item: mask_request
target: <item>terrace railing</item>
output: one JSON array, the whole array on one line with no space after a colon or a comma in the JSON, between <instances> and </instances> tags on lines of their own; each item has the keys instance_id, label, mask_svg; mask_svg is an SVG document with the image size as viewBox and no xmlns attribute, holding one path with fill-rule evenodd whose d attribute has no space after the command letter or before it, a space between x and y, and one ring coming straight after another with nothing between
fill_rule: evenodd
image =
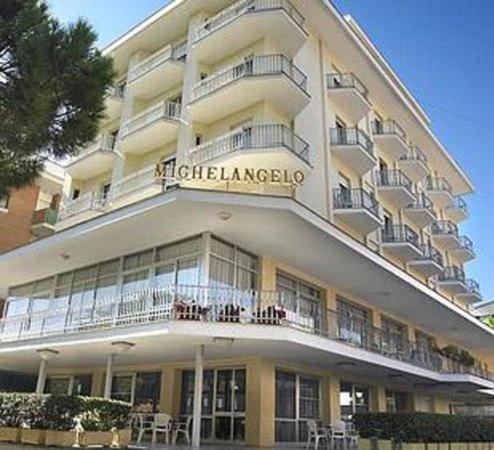
<instances>
[{"instance_id":1,"label":"terrace railing","mask_svg":"<svg viewBox=\"0 0 494 450\"><path fill-rule=\"evenodd\" d=\"M355 88L366 100L368 97L368 90L360 80L352 73L340 73L336 72L334 73L327 74L326 78L327 88L330 89L335 89Z\"/></svg>"}]
</instances>

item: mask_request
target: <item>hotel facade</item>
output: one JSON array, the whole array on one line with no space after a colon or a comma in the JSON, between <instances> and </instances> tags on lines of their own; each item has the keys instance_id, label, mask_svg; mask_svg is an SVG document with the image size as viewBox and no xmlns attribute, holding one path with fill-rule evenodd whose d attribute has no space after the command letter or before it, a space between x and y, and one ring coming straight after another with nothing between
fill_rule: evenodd
<instances>
[{"instance_id":1,"label":"hotel facade","mask_svg":"<svg viewBox=\"0 0 494 450\"><path fill-rule=\"evenodd\" d=\"M469 213L463 197L474 190L469 180L435 136L425 113L354 20L341 15L328 0L175 0L104 49L114 60L118 78L107 98L107 113L98 138L69 163L54 234L0 255L0 296L8 300L0 332L0 362L5 369L36 375L38 392L91 394L131 401L138 410L167 412L177 419L193 418L193 442L234 442L263 447L306 440L308 418L330 423L363 411L423 411L454 414L458 406L491 404L494 390L494 331L470 314L471 305L481 300L478 283L466 277L464 265L476 256L472 242L458 229Z\"/></svg>"}]
</instances>

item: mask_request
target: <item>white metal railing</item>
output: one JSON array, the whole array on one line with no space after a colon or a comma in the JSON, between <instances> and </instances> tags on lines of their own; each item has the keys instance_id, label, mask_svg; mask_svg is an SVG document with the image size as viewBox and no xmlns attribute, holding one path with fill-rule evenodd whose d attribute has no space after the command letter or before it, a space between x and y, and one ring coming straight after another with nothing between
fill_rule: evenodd
<instances>
[{"instance_id":1,"label":"white metal railing","mask_svg":"<svg viewBox=\"0 0 494 450\"><path fill-rule=\"evenodd\" d=\"M168 45L162 49L154 53L134 67L129 74L129 83L133 82L145 74L153 70L157 67L169 61L176 61L186 56L187 48L186 43L181 43L177 45Z\"/></svg>"},{"instance_id":2,"label":"white metal railing","mask_svg":"<svg viewBox=\"0 0 494 450\"><path fill-rule=\"evenodd\" d=\"M0 342L11 342L52 336L74 334L91 331L172 321L198 321L216 323L252 324L290 327L382 355L394 360L398 360L439 372L461 373L465 368L452 367L447 360L432 348L422 348L395 333L372 326L369 322L332 310L326 309L318 303L277 291L243 290L227 287L175 285L169 285L120 294L106 299L92 300L83 307L79 304L22 315L3 318L0 322ZM475 375L490 379L492 375L486 371Z\"/></svg>"},{"instance_id":3,"label":"white metal railing","mask_svg":"<svg viewBox=\"0 0 494 450\"><path fill-rule=\"evenodd\" d=\"M196 147L190 150L188 155L190 163L195 165L204 163L234 152L252 149L259 149L259 150L279 147L283 147L296 155L309 164L309 145L288 127L281 124L260 124L246 127L242 127Z\"/></svg>"},{"instance_id":4,"label":"white metal railing","mask_svg":"<svg viewBox=\"0 0 494 450\"><path fill-rule=\"evenodd\" d=\"M126 83L124 82L108 87L106 92L106 96L117 100L123 100L125 92Z\"/></svg>"},{"instance_id":5,"label":"white metal railing","mask_svg":"<svg viewBox=\"0 0 494 450\"><path fill-rule=\"evenodd\" d=\"M116 140L116 136L108 134L105 134L100 136L94 141L90 144L82 149L81 150L78 155L73 158L70 162L67 167L68 167L81 159L86 157L97 152L113 152L115 149Z\"/></svg>"},{"instance_id":6,"label":"white metal railing","mask_svg":"<svg viewBox=\"0 0 494 450\"><path fill-rule=\"evenodd\" d=\"M110 196L112 200L125 195L128 195L147 188L156 184L155 173L156 169L156 165L151 165L132 173L113 185L111 189Z\"/></svg>"},{"instance_id":7,"label":"white metal railing","mask_svg":"<svg viewBox=\"0 0 494 450\"><path fill-rule=\"evenodd\" d=\"M197 30L193 40L196 42L228 23L247 13L275 10L281 10L290 16L292 20L296 23L303 29L305 19L297 9L293 6L289 0L239 0L230 6L224 9L212 17L206 20L202 26Z\"/></svg>"},{"instance_id":8,"label":"white metal railing","mask_svg":"<svg viewBox=\"0 0 494 450\"><path fill-rule=\"evenodd\" d=\"M105 206L106 202L106 197L102 193L98 192L91 192L84 194L75 199L64 199L61 204L58 217L58 220L62 220L85 211L96 210L100 210Z\"/></svg>"},{"instance_id":9,"label":"white metal railing","mask_svg":"<svg viewBox=\"0 0 494 450\"><path fill-rule=\"evenodd\" d=\"M133 117L122 126L122 138L123 138L136 131L147 126L156 121L162 119L167 119L178 120L180 117L181 106L179 102L163 101L147 109Z\"/></svg>"},{"instance_id":10,"label":"white metal railing","mask_svg":"<svg viewBox=\"0 0 494 450\"><path fill-rule=\"evenodd\" d=\"M305 75L292 61L282 54L272 54L268 55L258 55L228 66L200 81L193 87L193 101L219 89L241 78L275 75L284 75L288 77L299 87L305 91L307 86L307 79Z\"/></svg>"}]
</instances>

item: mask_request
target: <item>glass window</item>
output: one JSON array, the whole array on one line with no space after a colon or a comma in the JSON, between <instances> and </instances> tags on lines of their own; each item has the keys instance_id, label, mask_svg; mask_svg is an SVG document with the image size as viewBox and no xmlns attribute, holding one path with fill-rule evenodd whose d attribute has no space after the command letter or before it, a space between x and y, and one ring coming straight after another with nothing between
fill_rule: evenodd
<instances>
[{"instance_id":1,"label":"glass window","mask_svg":"<svg viewBox=\"0 0 494 450\"><path fill-rule=\"evenodd\" d=\"M406 412L408 409L408 394L403 392L392 391L387 389L386 392L386 404L387 412Z\"/></svg>"},{"instance_id":2,"label":"glass window","mask_svg":"<svg viewBox=\"0 0 494 450\"><path fill-rule=\"evenodd\" d=\"M167 261L176 259L180 257L191 255L202 252L201 244L202 242L202 237L198 237L196 238L174 244L164 246L157 249L156 256L156 262Z\"/></svg>"},{"instance_id":3,"label":"glass window","mask_svg":"<svg viewBox=\"0 0 494 450\"><path fill-rule=\"evenodd\" d=\"M46 381L45 388L45 393L53 395L68 395L70 386L70 377L48 377Z\"/></svg>"},{"instance_id":4,"label":"glass window","mask_svg":"<svg viewBox=\"0 0 494 450\"><path fill-rule=\"evenodd\" d=\"M165 265L157 267L155 273L155 277L154 281L156 286L165 286L175 284L176 280L176 270L175 263L170 263Z\"/></svg>"},{"instance_id":5,"label":"glass window","mask_svg":"<svg viewBox=\"0 0 494 450\"><path fill-rule=\"evenodd\" d=\"M371 336L369 336L371 328L370 315L368 311L344 300L338 297L337 302L337 309L339 338L360 346L367 346Z\"/></svg>"},{"instance_id":6,"label":"glass window","mask_svg":"<svg viewBox=\"0 0 494 450\"><path fill-rule=\"evenodd\" d=\"M197 286L199 283L199 261L197 257L190 258L184 259L178 261L177 272L177 284L182 285Z\"/></svg>"},{"instance_id":7,"label":"glass window","mask_svg":"<svg viewBox=\"0 0 494 450\"><path fill-rule=\"evenodd\" d=\"M369 411L369 387L365 386L357 385L350 383L342 382L340 385L340 411L342 420L351 420L353 414L367 412Z\"/></svg>"},{"instance_id":8,"label":"glass window","mask_svg":"<svg viewBox=\"0 0 494 450\"><path fill-rule=\"evenodd\" d=\"M126 275L123 278L122 289L122 293L126 293L134 291L142 290L148 287L148 281L149 275L148 270L144 270Z\"/></svg>"},{"instance_id":9,"label":"glass window","mask_svg":"<svg viewBox=\"0 0 494 450\"><path fill-rule=\"evenodd\" d=\"M305 442L307 439L307 419L313 419L318 420L320 416L320 391L319 380L313 378L282 371L277 371L275 378L275 438L277 442Z\"/></svg>"},{"instance_id":10,"label":"glass window","mask_svg":"<svg viewBox=\"0 0 494 450\"><path fill-rule=\"evenodd\" d=\"M112 380L111 399L119 400L131 403L133 394L133 375L114 375Z\"/></svg>"},{"instance_id":11,"label":"glass window","mask_svg":"<svg viewBox=\"0 0 494 450\"><path fill-rule=\"evenodd\" d=\"M394 354L400 355L405 351L406 341L406 335L407 331L405 326L396 322L386 318L381 319L382 338L382 342L383 350L389 353Z\"/></svg>"},{"instance_id":12,"label":"glass window","mask_svg":"<svg viewBox=\"0 0 494 450\"><path fill-rule=\"evenodd\" d=\"M88 374L78 375L74 376L74 380L72 392L73 395L90 396L92 388L92 375Z\"/></svg>"},{"instance_id":13,"label":"glass window","mask_svg":"<svg viewBox=\"0 0 494 450\"><path fill-rule=\"evenodd\" d=\"M160 398L161 378L161 372L155 371L157 372L139 372L136 374L134 404L137 411L142 412L157 412Z\"/></svg>"},{"instance_id":14,"label":"glass window","mask_svg":"<svg viewBox=\"0 0 494 450\"><path fill-rule=\"evenodd\" d=\"M144 267L151 264L152 260L153 253L152 249L147 251L127 256L124 259L123 268L126 272L126 270L132 270L137 269L141 267Z\"/></svg>"}]
</instances>

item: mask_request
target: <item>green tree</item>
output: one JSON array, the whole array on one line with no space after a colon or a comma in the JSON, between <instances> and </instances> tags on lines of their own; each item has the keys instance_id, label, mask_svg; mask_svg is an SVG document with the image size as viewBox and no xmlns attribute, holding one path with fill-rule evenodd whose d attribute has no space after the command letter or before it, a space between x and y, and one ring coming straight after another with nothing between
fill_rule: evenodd
<instances>
[{"instance_id":1,"label":"green tree","mask_svg":"<svg viewBox=\"0 0 494 450\"><path fill-rule=\"evenodd\" d=\"M488 316L483 319L484 323L493 328L494 328L494 315L489 315L491 316Z\"/></svg>"},{"instance_id":2,"label":"green tree","mask_svg":"<svg viewBox=\"0 0 494 450\"><path fill-rule=\"evenodd\" d=\"M100 120L104 113L104 95L114 76L111 59L101 54L95 47L96 35L89 24L82 20L65 27L52 17L44 0L0 0L0 197L7 194L9 190L30 184L37 176L47 158L59 159L76 154L79 148L95 138Z\"/></svg>"}]
</instances>

